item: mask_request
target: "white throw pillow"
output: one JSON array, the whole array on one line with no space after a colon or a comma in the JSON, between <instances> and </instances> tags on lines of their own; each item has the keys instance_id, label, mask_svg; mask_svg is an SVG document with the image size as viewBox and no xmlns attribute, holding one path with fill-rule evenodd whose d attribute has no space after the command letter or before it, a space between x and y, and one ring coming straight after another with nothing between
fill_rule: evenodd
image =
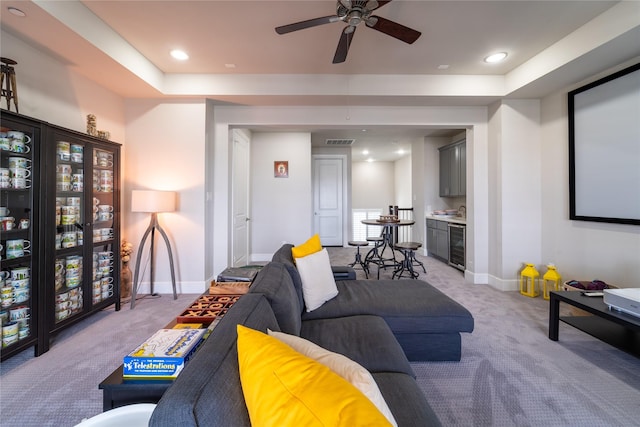
<instances>
[{"instance_id":1,"label":"white throw pillow","mask_svg":"<svg viewBox=\"0 0 640 427\"><path fill-rule=\"evenodd\" d=\"M325 248L320 251L300 258L296 258L296 266L301 277L303 298L305 303L307 312L312 311L318 308L327 301L337 296L338 291L330 264L328 253Z\"/></svg>"},{"instance_id":2,"label":"white throw pillow","mask_svg":"<svg viewBox=\"0 0 640 427\"><path fill-rule=\"evenodd\" d=\"M274 331L268 330L268 334L286 344L296 351L326 366L334 372L349 382L359 390L374 404L393 426L397 427L397 423L394 418L375 381L370 373L363 367L356 362L338 353L331 352L303 338L296 336Z\"/></svg>"}]
</instances>

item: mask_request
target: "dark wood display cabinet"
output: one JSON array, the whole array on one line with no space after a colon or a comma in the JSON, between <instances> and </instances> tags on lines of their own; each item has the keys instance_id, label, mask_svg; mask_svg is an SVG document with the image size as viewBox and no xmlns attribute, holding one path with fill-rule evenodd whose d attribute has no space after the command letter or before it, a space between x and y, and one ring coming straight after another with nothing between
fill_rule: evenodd
<instances>
[{"instance_id":1,"label":"dark wood display cabinet","mask_svg":"<svg viewBox=\"0 0 640 427\"><path fill-rule=\"evenodd\" d=\"M28 192L31 196L31 223L28 231L30 238L30 249L31 296L30 319L32 339L18 342L3 349L2 356L3 360L30 345L35 345L36 356L48 350L51 336L106 307L115 304L116 311L120 309L119 289L120 267L120 145L85 134L3 111L1 119L3 128L21 124L31 124L34 136L31 141L31 187ZM10 194L19 190L9 189Z\"/></svg>"},{"instance_id":2,"label":"dark wood display cabinet","mask_svg":"<svg viewBox=\"0 0 640 427\"><path fill-rule=\"evenodd\" d=\"M36 356L42 352L41 337L42 290L40 286L40 266L42 262L39 251L41 187L40 149L42 136L40 123L23 117L2 112L0 116L0 219L1 223L0 240L0 257L2 298L0 302L0 322L2 326L2 340L1 359L4 360L34 345Z\"/></svg>"}]
</instances>

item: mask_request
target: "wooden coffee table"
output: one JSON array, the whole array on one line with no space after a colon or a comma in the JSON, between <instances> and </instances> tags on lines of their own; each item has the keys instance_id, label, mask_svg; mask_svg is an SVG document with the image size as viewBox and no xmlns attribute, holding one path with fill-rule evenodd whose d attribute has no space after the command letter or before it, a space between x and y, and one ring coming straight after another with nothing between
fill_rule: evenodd
<instances>
[{"instance_id":1,"label":"wooden coffee table","mask_svg":"<svg viewBox=\"0 0 640 427\"><path fill-rule=\"evenodd\" d=\"M626 352L640 358L640 317L634 316L614 310L610 310L601 297L588 297L577 291L551 291L550 296L549 323L549 338L554 341L559 341L559 321L566 323ZM586 316L560 316L560 302L582 309L592 315Z\"/></svg>"}]
</instances>

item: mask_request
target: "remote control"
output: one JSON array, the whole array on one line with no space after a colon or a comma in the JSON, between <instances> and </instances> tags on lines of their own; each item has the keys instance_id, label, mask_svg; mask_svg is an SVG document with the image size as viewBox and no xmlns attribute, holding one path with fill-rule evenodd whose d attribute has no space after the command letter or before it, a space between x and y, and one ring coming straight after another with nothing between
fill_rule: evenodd
<instances>
[{"instance_id":1,"label":"remote control","mask_svg":"<svg viewBox=\"0 0 640 427\"><path fill-rule=\"evenodd\" d=\"M604 296L604 293L599 291L584 291L583 290L582 295L589 297L600 297Z\"/></svg>"}]
</instances>

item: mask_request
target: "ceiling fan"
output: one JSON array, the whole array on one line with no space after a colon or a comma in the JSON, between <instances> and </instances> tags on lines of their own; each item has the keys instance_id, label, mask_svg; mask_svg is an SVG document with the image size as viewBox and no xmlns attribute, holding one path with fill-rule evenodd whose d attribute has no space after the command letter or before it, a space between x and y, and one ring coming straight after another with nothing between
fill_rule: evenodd
<instances>
[{"instance_id":1,"label":"ceiling fan","mask_svg":"<svg viewBox=\"0 0 640 427\"><path fill-rule=\"evenodd\" d=\"M334 56L333 63L341 63L346 60L347 54L356 29L359 24L364 22L366 26L398 39L410 45L420 37L421 33L417 31L390 20L371 14L377 9L388 3L392 0L337 0L336 14L312 19L277 27L275 31L279 34L285 34L296 31L321 25L342 21L348 24L343 30Z\"/></svg>"}]
</instances>

